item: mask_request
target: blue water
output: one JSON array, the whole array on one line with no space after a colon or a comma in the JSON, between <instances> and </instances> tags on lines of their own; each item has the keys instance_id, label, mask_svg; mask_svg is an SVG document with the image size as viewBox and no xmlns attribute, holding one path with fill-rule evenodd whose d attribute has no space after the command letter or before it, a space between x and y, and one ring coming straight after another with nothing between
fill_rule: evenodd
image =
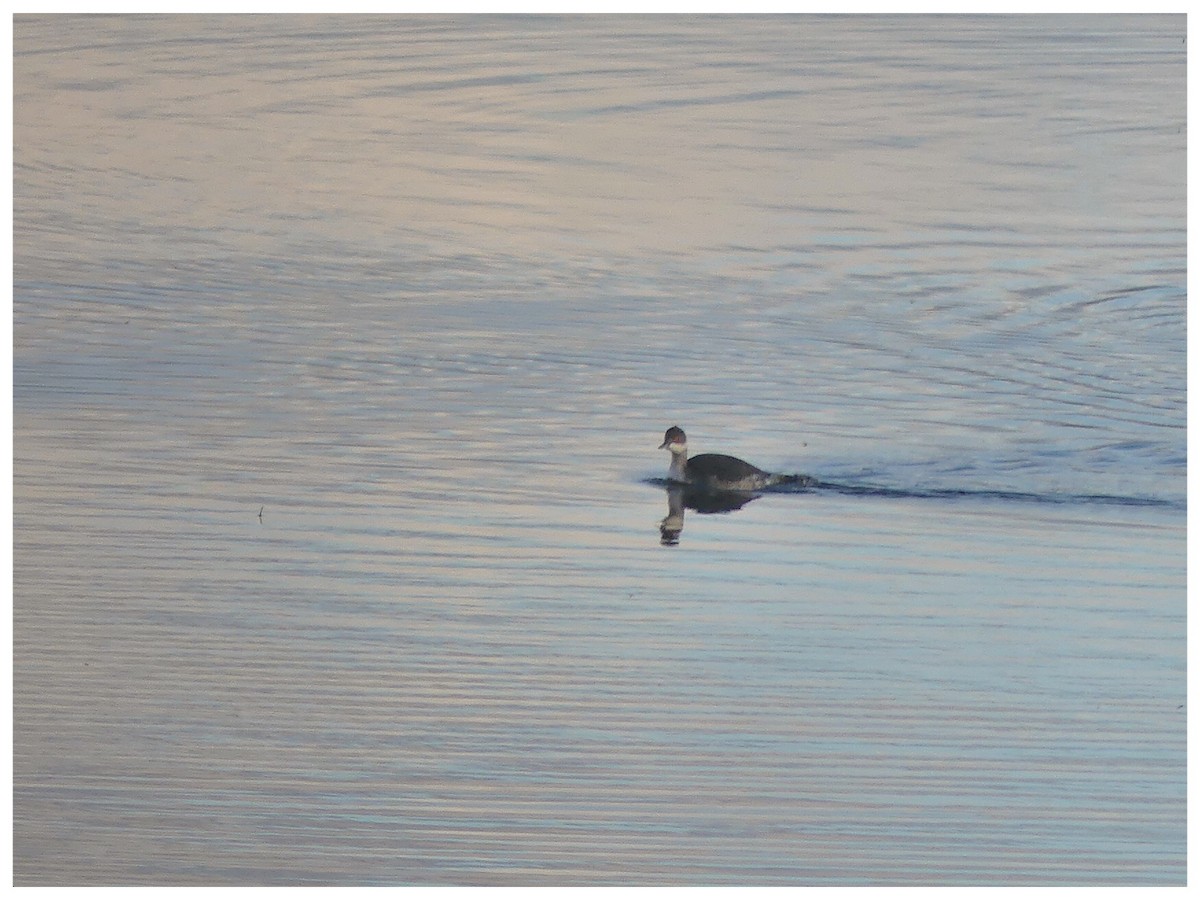
<instances>
[{"instance_id":1,"label":"blue water","mask_svg":"<svg viewBox=\"0 0 1200 900\"><path fill-rule=\"evenodd\" d=\"M797 884L1182 884L1185 878L1186 365L1185 50L1183 17L19 17L14 21L14 879L17 884ZM767 492L724 512L672 503L661 434L678 423L694 452L729 452L771 471L809 474L816 486Z\"/></svg>"}]
</instances>

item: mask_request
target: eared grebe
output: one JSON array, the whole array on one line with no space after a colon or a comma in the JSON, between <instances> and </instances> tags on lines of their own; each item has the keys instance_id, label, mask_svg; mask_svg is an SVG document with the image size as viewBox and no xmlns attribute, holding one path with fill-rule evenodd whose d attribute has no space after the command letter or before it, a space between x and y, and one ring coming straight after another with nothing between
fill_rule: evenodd
<instances>
[{"instance_id":1,"label":"eared grebe","mask_svg":"<svg viewBox=\"0 0 1200 900\"><path fill-rule=\"evenodd\" d=\"M708 491L754 491L779 484L801 482L803 476L774 474L766 472L738 458L722 454L702 454L687 458L687 436L679 426L673 426L666 431L660 449L668 449L672 456L668 477L670 481L689 485Z\"/></svg>"}]
</instances>

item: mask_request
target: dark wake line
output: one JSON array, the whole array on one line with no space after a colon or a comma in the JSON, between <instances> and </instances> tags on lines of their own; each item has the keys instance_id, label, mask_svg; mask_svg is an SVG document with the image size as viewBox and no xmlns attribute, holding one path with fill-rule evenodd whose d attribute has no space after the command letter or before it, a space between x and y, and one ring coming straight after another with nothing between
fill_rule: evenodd
<instances>
[{"instance_id":1,"label":"dark wake line","mask_svg":"<svg viewBox=\"0 0 1200 900\"><path fill-rule=\"evenodd\" d=\"M901 499L966 500L975 499L1062 505L1082 504L1113 505L1117 506L1186 509L1186 503L1161 498L1098 494L1060 493L1042 493L997 489L921 488L895 488L877 485L830 482L813 479L802 486L780 485L772 493L800 493L812 490L822 490L846 495Z\"/></svg>"}]
</instances>

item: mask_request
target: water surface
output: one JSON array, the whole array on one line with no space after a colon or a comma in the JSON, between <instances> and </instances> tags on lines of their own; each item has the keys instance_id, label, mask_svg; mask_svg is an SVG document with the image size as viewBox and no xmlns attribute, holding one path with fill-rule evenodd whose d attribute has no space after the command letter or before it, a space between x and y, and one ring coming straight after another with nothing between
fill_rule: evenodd
<instances>
[{"instance_id":1,"label":"water surface","mask_svg":"<svg viewBox=\"0 0 1200 900\"><path fill-rule=\"evenodd\" d=\"M1185 19L1141 17L497 17L17 17L14 32L14 874L17 884L1175 884L1185 881ZM664 542L663 429L684 426L694 452L719 451L820 480L817 489L768 493L722 515L684 508L677 540Z\"/></svg>"}]
</instances>

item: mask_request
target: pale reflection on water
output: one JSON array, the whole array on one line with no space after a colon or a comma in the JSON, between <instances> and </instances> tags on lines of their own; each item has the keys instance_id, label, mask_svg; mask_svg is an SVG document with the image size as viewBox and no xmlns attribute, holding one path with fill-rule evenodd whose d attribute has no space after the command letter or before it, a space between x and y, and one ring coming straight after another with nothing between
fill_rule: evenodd
<instances>
[{"instance_id":1,"label":"pale reflection on water","mask_svg":"<svg viewBox=\"0 0 1200 900\"><path fill-rule=\"evenodd\" d=\"M1185 858L1184 20L1180 17L872 18L17 17L14 28L14 876L17 884L560 884L1183 883ZM716 510L663 490L662 429L681 423L699 452L730 452L776 471L812 473L822 484Z\"/></svg>"}]
</instances>

